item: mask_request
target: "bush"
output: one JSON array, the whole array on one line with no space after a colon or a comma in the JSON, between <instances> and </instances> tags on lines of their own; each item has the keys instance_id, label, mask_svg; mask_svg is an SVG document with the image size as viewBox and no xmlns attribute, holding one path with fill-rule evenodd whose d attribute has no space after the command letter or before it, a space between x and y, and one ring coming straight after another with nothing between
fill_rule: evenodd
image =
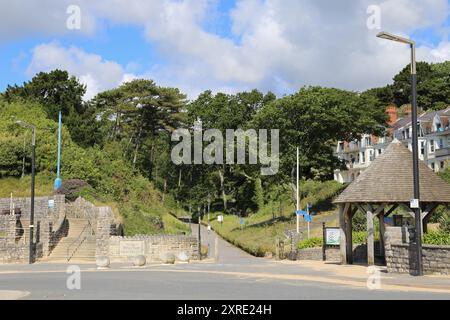
<instances>
[{"instance_id":1,"label":"bush","mask_svg":"<svg viewBox=\"0 0 450 320\"><path fill-rule=\"evenodd\" d=\"M366 230L367 228L367 220L365 215L359 211L358 211L354 216L352 220L352 226L354 231L357 232L361 232Z\"/></svg>"},{"instance_id":2,"label":"bush","mask_svg":"<svg viewBox=\"0 0 450 320\"><path fill-rule=\"evenodd\" d=\"M81 194L82 190L90 187L88 183L83 180L77 179L70 179L72 180L63 181L61 189L59 191L60 194L64 194L66 199L67 200L72 202L76 200Z\"/></svg>"},{"instance_id":3,"label":"bush","mask_svg":"<svg viewBox=\"0 0 450 320\"><path fill-rule=\"evenodd\" d=\"M425 244L436 245L450 245L450 233L446 232L439 231L437 232L431 232L424 234L423 241Z\"/></svg>"},{"instance_id":4,"label":"bush","mask_svg":"<svg viewBox=\"0 0 450 320\"><path fill-rule=\"evenodd\" d=\"M323 245L323 238L321 237L314 237L316 238L312 238L300 241L298 244L298 248L301 249L311 248L322 247Z\"/></svg>"},{"instance_id":5,"label":"bush","mask_svg":"<svg viewBox=\"0 0 450 320\"><path fill-rule=\"evenodd\" d=\"M449 234L450 232L450 216L447 212L443 214L442 214L440 218L439 219L439 228L441 232Z\"/></svg>"}]
</instances>

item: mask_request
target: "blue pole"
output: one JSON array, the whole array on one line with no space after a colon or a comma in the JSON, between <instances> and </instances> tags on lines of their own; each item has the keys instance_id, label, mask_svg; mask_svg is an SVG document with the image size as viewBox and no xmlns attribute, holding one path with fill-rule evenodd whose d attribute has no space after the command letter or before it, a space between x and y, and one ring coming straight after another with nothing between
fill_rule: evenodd
<instances>
[{"instance_id":1,"label":"blue pole","mask_svg":"<svg viewBox=\"0 0 450 320\"><path fill-rule=\"evenodd\" d=\"M57 164L57 177L55 180L54 186L54 190L56 191L60 189L62 185L62 181L60 177L60 170L61 150L61 135L62 119L62 115L60 110L59 115L58 135L58 145Z\"/></svg>"}]
</instances>

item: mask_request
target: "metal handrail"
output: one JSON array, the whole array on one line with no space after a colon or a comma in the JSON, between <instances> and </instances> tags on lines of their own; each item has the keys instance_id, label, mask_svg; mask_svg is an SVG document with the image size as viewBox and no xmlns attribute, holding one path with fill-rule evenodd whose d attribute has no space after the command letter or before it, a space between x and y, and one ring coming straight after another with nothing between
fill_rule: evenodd
<instances>
[{"instance_id":1,"label":"metal handrail","mask_svg":"<svg viewBox=\"0 0 450 320\"><path fill-rule=\"evenodd\" d=\"M70 244L69 245L67 249L67 261L71 261L69 260L74 256L76 252L79 248L84 242L87 238L87 234L86 236L85 233L87 230L91 230L90 231L91 236L93 233L92 226L89 220L88 221L88 222L81 232L80 233L76 240L74 241ZM80 242L78 244L72 252L73 253L70 253L70 249L78 242Z\"/></svg>"}]
</instances>

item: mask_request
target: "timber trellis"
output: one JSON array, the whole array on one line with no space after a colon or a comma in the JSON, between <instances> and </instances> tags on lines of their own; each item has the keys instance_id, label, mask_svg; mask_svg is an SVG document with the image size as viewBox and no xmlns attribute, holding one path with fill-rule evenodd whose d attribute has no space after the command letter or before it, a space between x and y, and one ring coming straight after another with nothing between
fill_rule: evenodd
<instances>
[{"instance_id":1,"label":"timber trellis","mask_svg":"<svg viewBox=\"0 0 450 320\"><path fill-rule=\"evenodd\" d=\"M334 202L339 205L339 221L341 237L340 241L341 260L342 264L353 264L352 220L357 211L364 213L367 219L367 253L368 265L375 265L374 234L374 219L379 219L380 245L381 255L384 256L385 223L384 218L390 215L397 208L402 207L414 217L414 213L410 208L410 202L413 197L413 181L412 158L411 152L397 140L394 140L382 155L378 158L351 184L337 198ZM419 165L420 187L420 203L423 231L427 233L427 225L436 208L440 205L444 205L448 210L450 202L450 185L445 182L421 161Z\"/></svg>"}]
</instances>

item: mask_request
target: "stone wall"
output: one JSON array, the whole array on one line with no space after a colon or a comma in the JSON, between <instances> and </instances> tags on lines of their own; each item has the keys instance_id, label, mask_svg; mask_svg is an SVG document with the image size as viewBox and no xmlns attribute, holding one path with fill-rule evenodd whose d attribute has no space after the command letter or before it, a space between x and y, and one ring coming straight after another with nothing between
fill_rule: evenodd
<instances>
[{"instance_id":1,"label":"stone wall","mask_svg":"<svg viewBox=\"0 0 450 320\"><path fill-rule=\"evenodd\" d=\"M159 261L162 254L167 253L171 253L175 255L175 257L184 252L193 260L198 260L199 254L198 241L196 237L172 235L157 235L153 236L120 237L114 236L109 238L109 257L111 261L122 262L126 262L131 257L139 255L144 255L148 262L155 262Z\"/></svg>"},{"instance_id":2,"label":"stone wall","mask_svg":"<svg viewBox=\"0 0 450 320\"><path fill-rule=\"evenodd\" d=\"M409 241L414 235L410 235L407 229L399 227L388 227L386 231L386 260L388 272L395 273L404 273L415 274L417 269L416 262L416 251L415 244ZM423 245L422 247L423 267L424 274L433 274L450 275L450 246L443 246Z\"/></svg>"},{"instance_id":3,"label":"stone wall","mask_svg":"<svg viewBox=\"0 0 450 320\"><path fill-rule=\"evenodd\" d=\"M297 256L297 260L304 260L323 261L323 250L320 246L316 248L311 248L299 249L298 252ZM340 254L339 247L335 248L326 248L326 261L333 262L339 262L340 260Z\"/></svg>"},{"instance_id":4,"label":"stone wall","mask_svg":"<svg viewBox=\"0 0 450 320\"><path fill-rule=\"evenodd\" d=\"M98 215L96 219L96 230L95 234L96 238L96 256L108 256L110 251L110 237L113 232L111 231L114 221L114 216L111 208L107 207L98 208Z\"/></svg>"},{"instance_id":5,"label":"stone wall","mask_svg":"<svg viewBox=\"0 0 450 320\"><path fill-rule=\"evenodd\" d=\"M81 197L78 197L74 202L66 204L66 214L67 218L86 219L90 221L92 226L96 226L96 220L99 213L100 208L95 206L95 205Z\"/></svg>"},{"instance_id":6,"label":"stone wall","mask_svg":"<svg viewBox=\"0 0 450 320\"><path fill-rule=\"evenodd\" d=\"M0 214L0 263L27 263L29 259L29 228L31 205L31 198L5 198L0 200ZM52 249L63 235L63 231L65 224L65 199L64 195L57 195L50 197L35 197L34 224L33 240L34 244L35 260L48 256ZM12 201L15 211L21 214L9 214Z\"/></svg>"},{"instance_id":7,"label":"stone wall","mask_svg":"<svg viewBox=\"0 0 450 320\"><path fill-rule=\"evenodd\" d=\"M311 248L302 249L298 250L297 260L306 260L323 261L323 251L321 247ZM354 262L367 262L367 244L362 244L358 245L353 245L353 254ZM326 261L333 262L340 262L341 260L340 254L340 250L339 246L335 247L330 247L326 248ZM375 244L375 251L379 251L379 244L377 241Z\"/></svg>"}]
</instances>

